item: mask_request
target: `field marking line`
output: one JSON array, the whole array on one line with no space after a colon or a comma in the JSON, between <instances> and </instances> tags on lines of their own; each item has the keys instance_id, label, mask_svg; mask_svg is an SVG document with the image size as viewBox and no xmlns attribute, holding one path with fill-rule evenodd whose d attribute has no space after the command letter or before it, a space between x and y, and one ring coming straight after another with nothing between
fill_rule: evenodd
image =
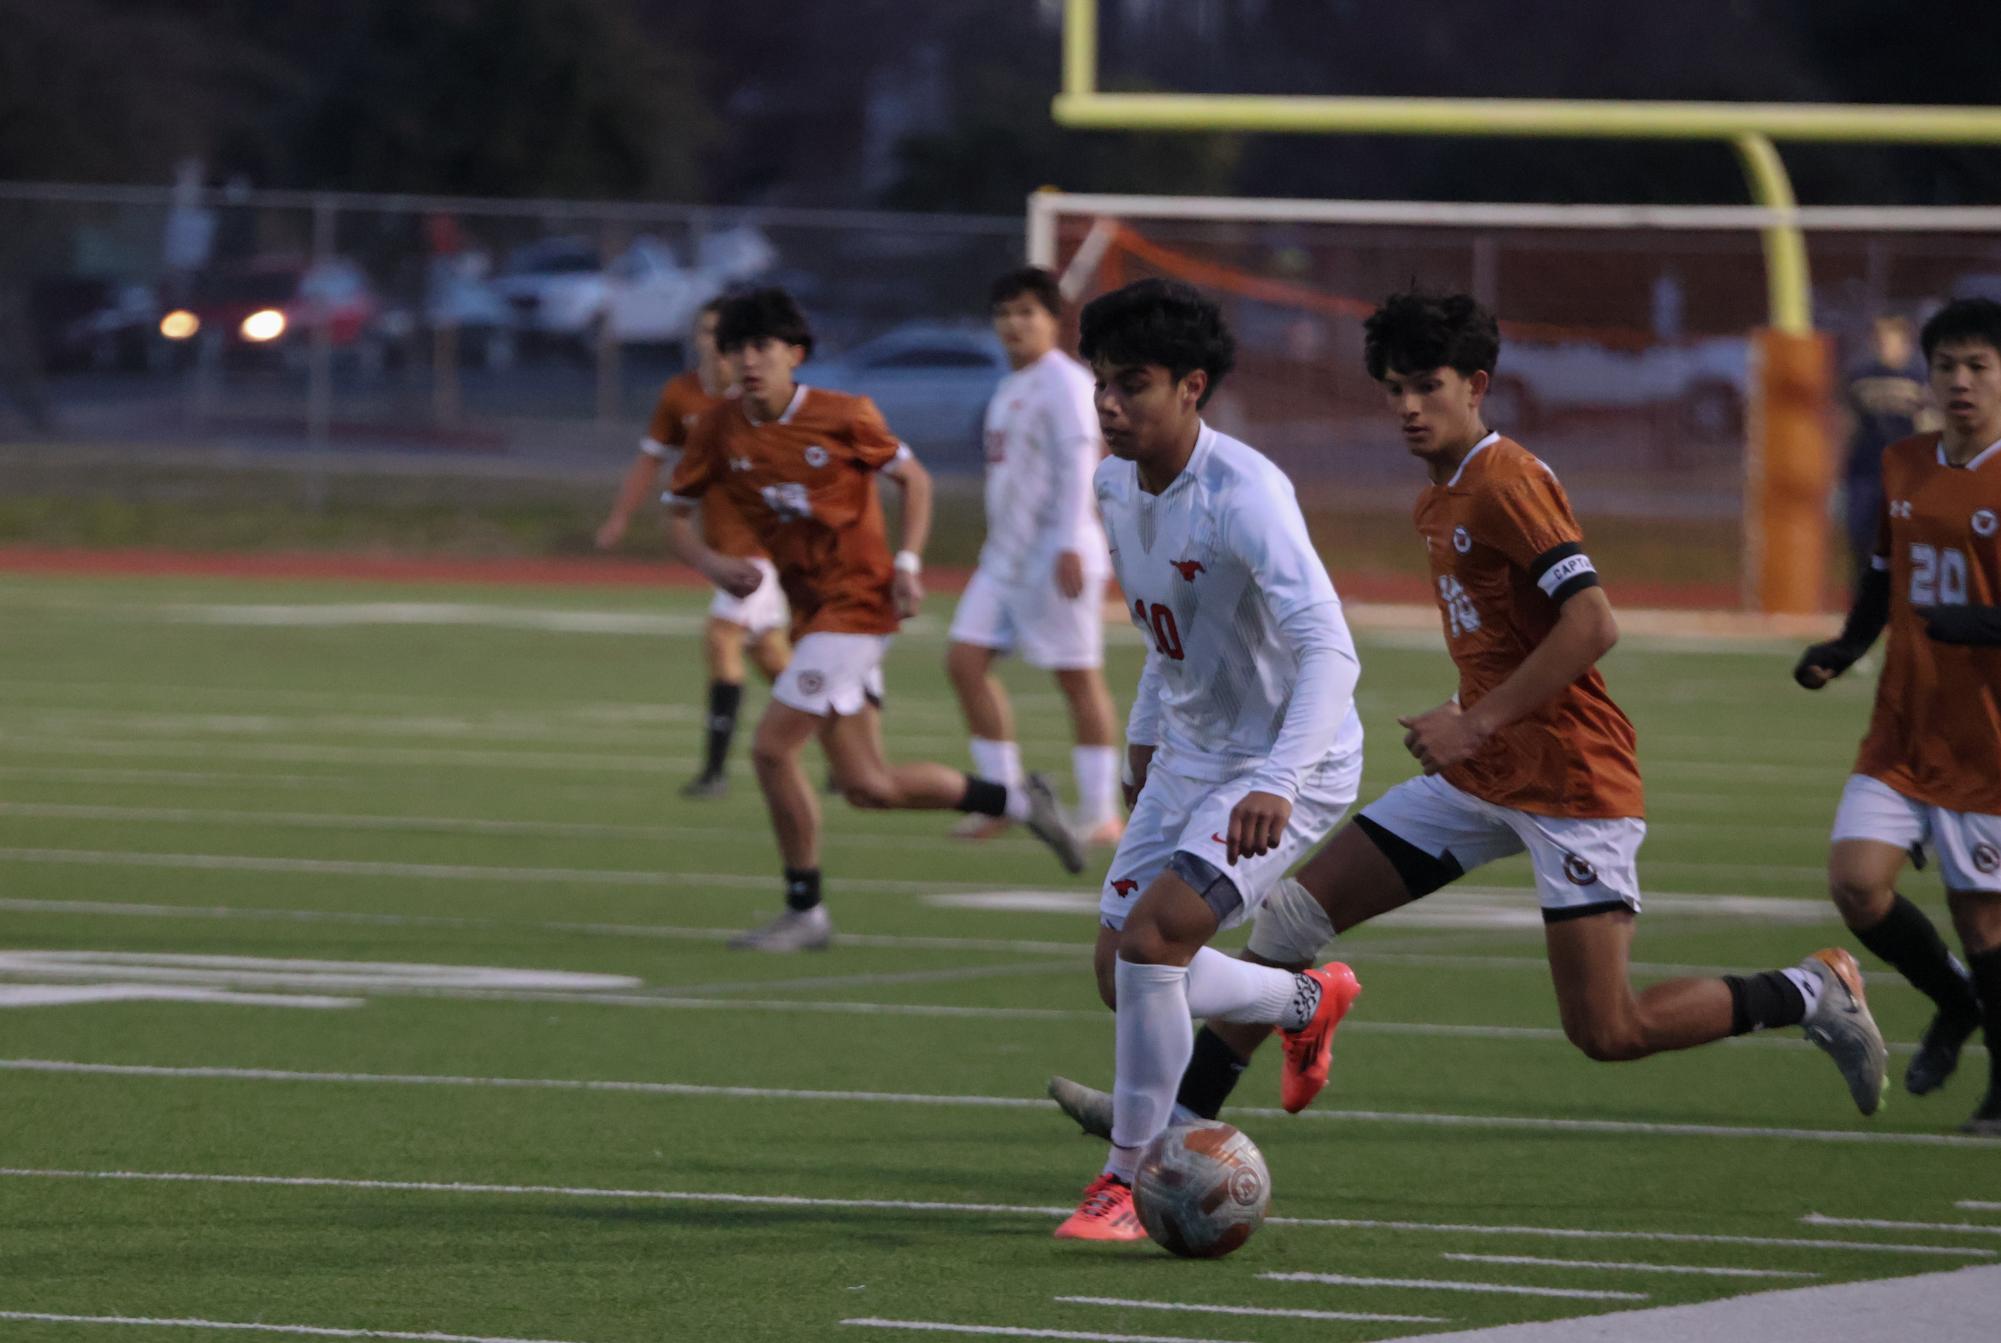
<instances>
[{"instance_id":1,"label":"field marking line","mask_svg":"<svg viewBox=\"0 0 2001 1343\"><path fill-rule=\"evenodd\" d=\"M325 776L199 771L95 768L91 767L32 767L8 765L0 767L0 777L69 782L97 782L282 785L287 787L320 786L331 788L359 788L361 782L341 776Z\"/></svg>"},{"instance_id":2,"label":"field marking line","mask_svg":"<svg viewBox=\"0 0 2001 1343\"><path fill-rule=\"evenodd\" d=\"M0 1311L0 1320L130 1326L254 1332L301 1336L355 1339L407 1340L413 1343L557 1343L561 1341L423 1331L414 1332L286 1324L220 1321L195 1318L167 1318L61 1314L37 1312Z\"/></svg>"},{"instance_id":3,"label":"field marking line","mask_svg":"<svg viewBox=\"0 0 2001 1343\"><path fill-rule=\"evenodd\" d=\"M1121 1334L997 1325L970 1325L942 1322L886 1319L873 1317L841 1319L840 1325L905 1331L947 1333L983 1337L1006 1337L1069 1340L1079 1343L1232 1343L1226 1340L1177 1336Z\"/></svg>"},{"instance_id":4,"label":"field marking line","mask_svg":"<svg viewBox=\"0 0 2001 1343\"><path fill-rule=\"evenodd\" d=\"M2001 1212L2001 1202L1977 1200L1961 1200L1956 1202L1955 1206L1963 1210L1974 1211Z\"/></svg>"},{"instance_id":5,"label":"field marking line","mask_svg":"<svg viewBox=\"0 0 2001 1343\"><path fill-rule=\"evenodd\" d=\"M10 862L258 872L363 877L405 877L425 879L587 884L625 887L708 886L735 889L772 890L777 884L771 877L738 874L581 868L498 866L262 857L240 855L18 847L0 847L0 861ZM901 893L992 889L992 883L849 878L830 881L832 889L852 894L869 889Z\"/></svg>"},{"instance_id":6,"label":"field marking line","mask_svg":"<svg viewBox=\"0 0 2001 1343\"><path fill-rule=\"evenodd\" d=\"M380 1085L624 1091L670 1095L1006 1109L1045 1108L1055 1104L1047 1099L984 1095L772 1088L636 1081L597 1081L586 1079L495 1078L446 1075L292 1071L277 1069L116 1064L22 1058L0 1058L0 1070L138 1077ZM1328 1122L1367 1122L1419 1127L1490 1128L1539 1132L1583 1132L1662 1137L1705 1137L1991 1148L1990 1140L1970 1136L1923 1133L1804 1129L1769 1126L1703 1124L1338 1109L1304 1110L1298 1118ZM1277 1108L1241 1107L1232 1112L1241 1117L1273 1118L1286 1114ZM1350 1225L1342 1220L1316 1220L1314 1224ZM2001 1233L2001 1226L1983 1229Z\"/></svg>"},{"instance_id":7,"label":"field marking line","mask_svg":"<svg viewBox=\"0 0 2001 1343\"><path fill-rule=\"evenodd\" d=\"M1816 1279L1822 1277L1820 1273L1808 1271L1681 1265L1628 1261L1579 1260L1549 1257L1446 1252L1439 1257L1448 1261L1500 1265L1537 1266L1612 1272L1634 1272L1748 1278Z\"/></svg>"},{"instance_id":8,"label":"field marking line","mask_svg":"<svg viewBox=\"0 0 2001 1343\"><path fill-rule=\"evenodd\" d=\"M1063 1295L1052 1297L1055 1302L1110 1307L1242 1316L1371 1322L1426 1323L1450 1323L1450 1317L1267 1307L1239 1306L1168 1302L1124 1298Z\"/></svg>"},{"instance_id":9,"label":"field marking line","mask_svg":"<svg viewBox=\"0 0 2001 1343\"><path fill-rule=\"evenodd\" d=\"M0 1178L345 1189L373 1191L580 1198L798 1208L968 1213L1059 1219L1075 1210L1071 1205L1012 1205L938 1201L821 1198L798 1196L534 1185L173 1172L117 1171L0 1167ZM1269 1217L1267 1225L1315 1228L1374 1229L1466 1235L1540 1236L1585 1239L1616 1239L1893 1253L1962 1258L1994 1258L2001 1252L1987 1248L1717 1234L1376 1220Z\"/></svg>"},{"instance_id":10,"label":"field marking line","mask_svg":"<svg viewBox=\"0 0 2001 1343\"><path fill-rule=\"evenodd\" d=\"M2001 1235L2001 1224L1952 1223L1863 1218L1837 1217L1810 1212L1799 1219L1802 1225L1887 1230L1941 1232L1959 1234ZM1973 1138L1973 1142L1985 1142L1991 1150L2001 1151L2001 1145L1991 1139Z\"/></svg>"},{"instance_id":11,"label":"field marking line","mask_svg":"<svg viewBox=\"0 0 2001 1343\"><path fill-rule=\"evenodd\" d=\"M1261 1280L1359 1287L1385 1287L1437 1291L1527 1296L1581 1300L1616 1301L1644 1301L1651 1298L1645 1293L1596 1289L1553 1288L1454 1280L1357 1276L1332 1273L1267 1271L1257 1275Z\"/></svg>"}]
</instances>

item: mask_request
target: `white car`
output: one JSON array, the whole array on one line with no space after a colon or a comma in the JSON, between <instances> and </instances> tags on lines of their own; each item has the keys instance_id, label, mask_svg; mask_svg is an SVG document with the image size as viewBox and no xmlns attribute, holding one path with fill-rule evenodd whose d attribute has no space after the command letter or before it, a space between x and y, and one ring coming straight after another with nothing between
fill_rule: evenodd
<instances>
[{"instance_id":1,"label":"white car","mask_svg":"<svg viewBox=\"0 0 2001 1343\"><path fill-rule=\"evenodd\" d=\"M1577 342L1551 344L1505 341L1489 398L1488 419L1525 432L1574 411L1642 411L1658 407L1670 409L1683 432L1705 440L1732 439L1742 432L1750 372L1749 345L1742 337L1725 336L1630 350Z\"/></svg>"},{"instance_id":2,"label":"white car","mask_svg":"<svg viewBox=\"0 0 2001 1343\"><path fill-rule=\"evenodd\" d=\"M598 246L585 238L552 238L517 249L491 285L511 307L521 331L594 348L603 336L622 344L652 344L679 348L698 309L728 285L751 277L772 265L776 253L756 229L740 227L704 236L698 243L697 265L685 268L672 248L652 236L637 238L607 264L601 264Z\"/></svg>"}]
</instances>

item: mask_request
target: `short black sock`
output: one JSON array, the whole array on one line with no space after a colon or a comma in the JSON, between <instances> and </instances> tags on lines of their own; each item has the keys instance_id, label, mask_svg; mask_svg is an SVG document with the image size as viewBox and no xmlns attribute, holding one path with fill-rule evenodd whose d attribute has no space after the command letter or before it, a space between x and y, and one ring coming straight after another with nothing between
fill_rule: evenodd
<instances>
[{"instance_id":1,"label":"short black sock","mask_svg":"<svg viewBox=\"0 0 2001 1343\"><path fill-rule=\"evenodd\" d=\"M809 910L821 903L821 874L819 868L799 869L787 867L785 871L785 899L788 908L795 911Z\"/></svg>"},{"instance_id":2,"label":"short black sock","mask_svg":"<svg viewBox=\"0 0 2001 1343\"><path fill-rule=\"evenodd\" d=\"M710 683L706 741L706 752L703 776L711 779L724 775L729 750L734 734L743 692L743 684L714 681Z\"/></svg>"},{"instance_id":3,"label":"short black sock","mask_svg":"<svg viewBox=\"0 0 2001 1343\"><path fill-rule=\"evenodd\" d=\"M1908 899L1897 893L1888 915L1868 929L1851 929L1863 946L1898 972L1934 1002L1942 1013L1962 1021L1976 1016L1981 1009L1971 984L1952 958L1948 948L1930 919Z\"/></svg>"},{"instance_id":4,"label":"short black sock","mask_svg":"<svg viewBox=\"0 0 2001 1343\"><path fill-rule=\"evenodd\" d=\"M2001 946L1984 952L1969 955L1967 959L1975 990L1980 1000L1985 1040L1989 1050L1990 1084L1988 1099L1990 1105L2001 1106Z\"/></svg>"},{"instance_id":5,"label":"short black sock","mask_svg":"<svg viewBox=\"0 0 2001 1343\"><path fill-rule=\"evenodd\" d=\"M1195 1036L1193 1053L1182 1077L1176 1101L1206 1119L1216 1119L1248 1065L1219 1035L1205 1025Z\"/></svg>"},{"instance_id":6,"label":"short black sock","mask_svg":"<svg viewBox=\"0 0 2001 1343\"><path fill-rule=\"evenodd\" d=\"M968 775L964 794L955 806L958 811L1000 817L1006 815L1007 789L1004 784Z\"/></svg>"},{"instance_id":7,"label":"short black sock","mask_svg":"<svg viewBox=\"0 0 2001 1343\"><path fill-rule=\"evenodd\" d=\"M1805 1000L1802 991L1780 971L1768 971L1746 977L1727 975L1723 978L1731 993L1733 1014L1732 1035L1741 1035L1757 1030L1800 1024L1805 1017Z\"/></svg>"}]
</instances>

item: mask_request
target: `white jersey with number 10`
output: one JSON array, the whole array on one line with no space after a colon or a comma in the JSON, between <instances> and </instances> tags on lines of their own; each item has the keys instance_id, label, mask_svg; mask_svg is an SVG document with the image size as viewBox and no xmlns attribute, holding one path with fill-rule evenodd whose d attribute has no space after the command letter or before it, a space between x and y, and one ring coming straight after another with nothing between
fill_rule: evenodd
<instances>
[{"instance_id":1,"label":"white jersey with number 10","mask_svg":"<svg viewBox=\"0 0 2001 1343\"><path fill-rule=\"evenodd\" d=\"M1156 745L1155 764L1189 778L1219 782L1271 771L1280 786L1331 757L1360 757L1363 731L1348 692L1337 703L1317 705L1314 759L1274 762L1282 728L1296 745L1301 724L1288 724L1301 658L1283 627L1309 631L1318 645L1353 663L1355 652L1337 594L1310 541L1291 483L1279 468L1247 445L1204 424L1185 470L1157 497L1140 488L1134 463L1113 458L1099 464L1094 487L1129 615L1150 651L1128 732L1129 742Z\"/></svg>"}]
</instances>

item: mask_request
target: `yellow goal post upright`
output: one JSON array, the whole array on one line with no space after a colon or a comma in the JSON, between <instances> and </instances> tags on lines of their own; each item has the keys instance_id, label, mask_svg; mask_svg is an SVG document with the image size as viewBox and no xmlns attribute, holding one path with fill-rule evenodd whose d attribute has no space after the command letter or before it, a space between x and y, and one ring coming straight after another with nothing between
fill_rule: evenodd
<instances>
[{"instance_id":1,"label":"yellow goal post upright","mask_svg":"<svg viewBox=\"0 0 2001 1343\"><path fill-rule=\"evenodd\" d=\"M1801 415L1800 396L1832 381L1830 344L1815 335L1806 243L1799 211L1775 141L2001 144L2001 107L1641 101L1110 93L1098 89L1098 0L1064 0L1062 88L1051 104L1057 123L1079 129L1221 132L1711 140L1726 142L1738 157L1753 201L1767 212L1760 220L1768 314L1760 337L1760 412L1752 417L1767 435L1749 454L1773 476L1749 494L1747 504L1772 510L1754 526L1768 534L1784 534L1815 553L1793 553L1787 565L1762 564L1751 579L1754 605L1771 612L1805 612L1818 608L1825 542L1824 499L1799 494L1795 487L1815 474L1814 465L1796 457L1827 455L1826 435Z\"/></svg>"}]
</instances>

